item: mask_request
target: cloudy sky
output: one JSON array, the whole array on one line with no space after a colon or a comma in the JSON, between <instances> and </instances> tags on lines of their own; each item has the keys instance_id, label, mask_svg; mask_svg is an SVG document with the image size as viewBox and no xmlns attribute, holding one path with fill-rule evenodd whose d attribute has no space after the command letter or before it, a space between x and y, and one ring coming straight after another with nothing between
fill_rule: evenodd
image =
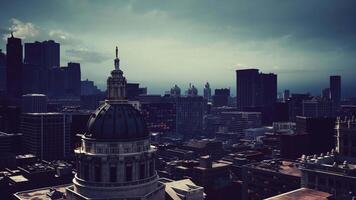
<instances>
[{"instance_id":1,"label":"cloudy sky","mask_svg":"<svg viewBox=\"0 0 356 200\"><path fill-rule=\"evenodd\" d=\"M337 1L333 0L300 0L296 1L276 0L178 0L136 0L120 1L58 0L28 1L0 0L0 48L5 49L7 34L12 30L15 36L23 38L25 42L52 39L61 43L61 65L65 66L68 61L80 62L82 69L82 79L93 79L101 88L105 87L106 78L113 67L114 49L118 44L122 68L129 82L138 82L147 87L150 93L162 93L177 83L184 91L191 82L198 87L200 93L205 82L209 81L212 88L230 87L235 94L235 70L245 68L258 68L267 73L272 72L278 74L278 90L282 91L287 88L294 92L310 92L318 95L322 88L328 87L328 76L335 74L342 75L343 97L356 96L356 11L356 1L350 0Z\"/></svg>"}]
</instances>

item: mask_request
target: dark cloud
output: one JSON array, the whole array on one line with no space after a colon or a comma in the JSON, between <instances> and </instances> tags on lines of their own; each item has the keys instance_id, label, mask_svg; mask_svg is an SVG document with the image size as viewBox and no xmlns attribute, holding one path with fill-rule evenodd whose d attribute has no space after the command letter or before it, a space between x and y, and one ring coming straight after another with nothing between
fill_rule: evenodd
<instances>
[{"instance_id":1,"label":"dark cloud","mask_svg":"<svg viewBox=\"0 0 356 200\"><path fill-rule=\"evenodd\" d=\"M81 62L98 63L100 63L107 60L109 57L104 54L98 52L92 51L85 49L67 49L65 52L68 59L72 61Z\"/></svg>"}]
</instances>

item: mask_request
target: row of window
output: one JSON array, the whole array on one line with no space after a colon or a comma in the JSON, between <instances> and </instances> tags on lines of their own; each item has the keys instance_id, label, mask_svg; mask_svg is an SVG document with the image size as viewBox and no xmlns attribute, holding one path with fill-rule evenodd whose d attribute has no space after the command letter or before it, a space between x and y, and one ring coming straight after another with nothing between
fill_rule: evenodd
<instances>
[{"instance_id":1,"label":"row of window","mask_svg":"<svg viewBox=\"0 0 356 200\"><path fill-rule=\"evenodd\" d=\"M150 177L154 175L154 168L153 161L150 161L148 167L148 174L146 174L146 164L144 163L140 163L138 172L139 174L139 179L144 179L148 177ZM133 181L133 165L128 163L125 167L125 180L126 182ZM96 164L94 167L94 181L97 182L101 182L102 180L102 168L100 164ZM117 182L117 167L113 165L112 164L109 168L109 181L112 182ZM82 170L83 174L79 174L79 177L83 178L85 180L89 180L89 165L87 164L83 164L82 166Z\"/></svg>"}]
</instances>

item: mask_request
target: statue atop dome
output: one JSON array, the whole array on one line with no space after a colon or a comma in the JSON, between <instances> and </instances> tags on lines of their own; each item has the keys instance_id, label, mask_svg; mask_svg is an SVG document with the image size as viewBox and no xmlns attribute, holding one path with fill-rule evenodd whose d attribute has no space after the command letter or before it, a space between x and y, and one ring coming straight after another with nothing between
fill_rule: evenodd
<instances>
[{"instance_id":1,"label":"statue atop dome","mask_svg":"<svg viewBox=\"0 0 356 200\"><path fill-rule=\"evenodd\" d=\"M114 60L115 69L111 71L111 76L109 76L107 80L107 84L108 100L111 101L118 101L116 100L122 101L126 101L126 87L127 83L126 79L123 75L123 71L120 68L120 61L118 53L118 48L116 45L115 56L116 56Z\"/></svg>"}]
</instances>

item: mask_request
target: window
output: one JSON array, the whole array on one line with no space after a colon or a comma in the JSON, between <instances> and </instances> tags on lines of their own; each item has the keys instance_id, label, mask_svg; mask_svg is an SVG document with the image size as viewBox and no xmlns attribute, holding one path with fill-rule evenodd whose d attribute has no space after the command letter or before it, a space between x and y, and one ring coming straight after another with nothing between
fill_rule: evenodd
<instances>
[{"instance_id":1,"label":"window","mask_svg":"<svg viewBox=\"0 0 356 200\"><path fill-rule=\"evenodd\" d=\"M139 177L140 179L144 179L145 177L145 165L146 164L142 163L140 165L139 173Z\"/></svg>"},{"instance_id":2,"label":"window","mask_svg":"<svg viewBox=\"0 0 356 200\"><path fill-rule=\"evenodd\" d=\"M84 168L84 178L83 176L84 180L88 180L89 178L89 168L88 164L85 163L83 166Z\"/></svg>"},{"instance_id":3,"label":"window","mask_svg":"<svg viewBox=\"0 0 356 200\"><path fill-rule=\"evenodd\" d=\"M153 161L150 161L149 166L149 175L152 176L153 176L154 172L154 170Z\"/></svg>"},{"instance_id":4,"label":"window","mask_svg":"<svg viewBox=\"0 0 356 200\"><path fill-rule=\"evenodd\" d=\"M100 165L95 165L94 174L94 178L96 182L100 182L101 180L101 169Z\"/></svg>"},{"instance_id":5,"label":"window","mask_svg":"<svg viewBox=\"0 0 356 200\"><path fill-rule=\"evenodd\" d=\"M126 166L125 174L126 176L126 181L132 181L132 167L133 166L130 165Z\"/></svg>"},{"instance_id":6,"label":"window","mask_svg":"<svg viewBox=\"0 0 356 200\"><path fill-rule=\"evenodd\" d=\"M117 180L117 167L115 166L110 166L110 182L116 182Z\"/></svg>"}]
</instances>

